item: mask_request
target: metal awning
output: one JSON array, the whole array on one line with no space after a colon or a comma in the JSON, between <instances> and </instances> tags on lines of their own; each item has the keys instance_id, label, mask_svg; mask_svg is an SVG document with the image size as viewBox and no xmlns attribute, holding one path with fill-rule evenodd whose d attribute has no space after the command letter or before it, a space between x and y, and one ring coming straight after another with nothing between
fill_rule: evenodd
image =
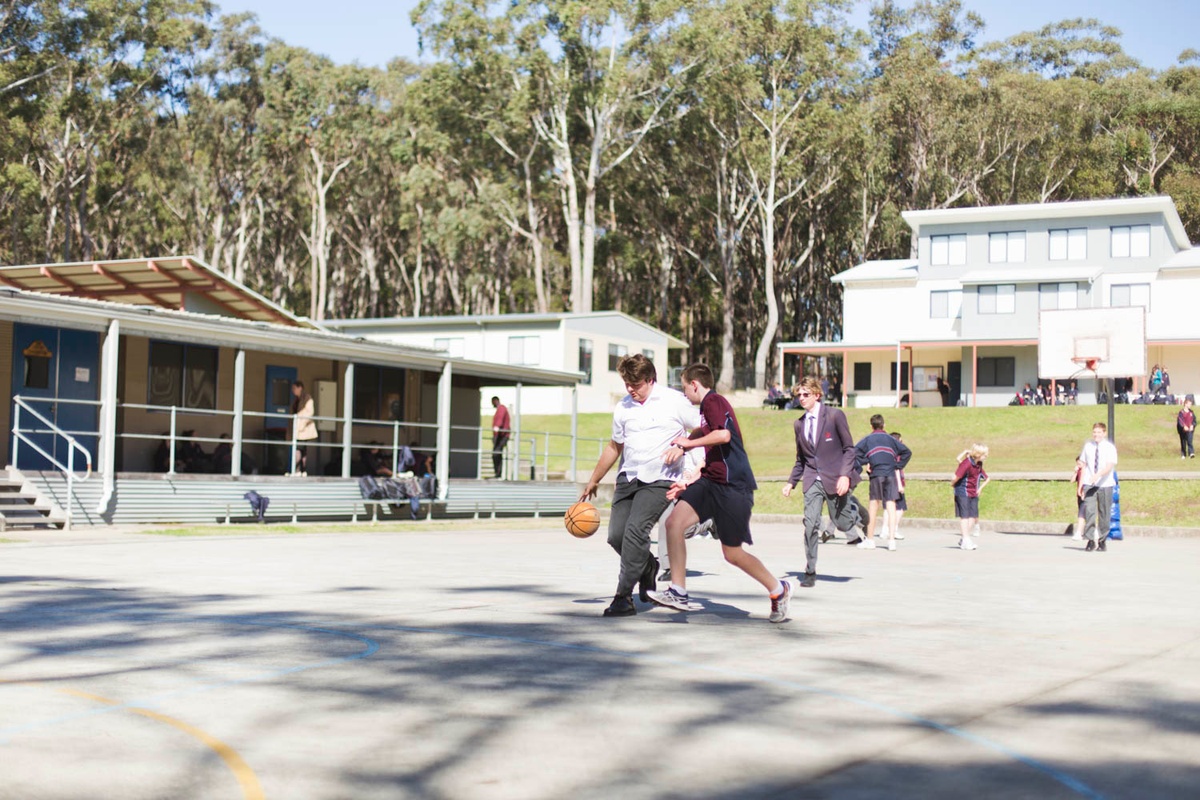
<instances>
[{"instance_id":1,"label":"metal awning","mask_svg":"<svg viewBox=\"0 0 1200 800\"><path fill-rule=\"evenodd\" d=\"M0 267L0 286L47 294L174 310L215 314L253 321L260 321L301 328L317 327L192 257L181 257L82 262Z\"/></svg>"}]
</instances>

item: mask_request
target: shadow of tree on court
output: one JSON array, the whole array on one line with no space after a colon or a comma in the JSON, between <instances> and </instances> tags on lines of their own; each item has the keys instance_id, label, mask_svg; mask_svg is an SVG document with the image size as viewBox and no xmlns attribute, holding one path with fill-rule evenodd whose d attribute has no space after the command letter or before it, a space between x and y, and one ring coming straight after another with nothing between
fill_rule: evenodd
<instances>
[{"instance_id":1,"label":"shadow of tree on court","mask_svg":"<svg viewBox=\"0 0 1200 800\"><path fill-rule=\"evenodd\" d=\"M497 609L490 620L444 621L444 609L409 612L388 606L388 586L346 585L341 591L380 594L378 607L355 613L310 607L246 613L256 593L176 592L41 575L0 577L0 680L78 686L127 703L151 702L168 709L174 691L211 695L215 712L255 685L250 727L231 732L272 793L272 777L293 773L311 782L312 796L454 798L468 796L679 798L943 798L1075 797L1077 792L1031 767L923 724L850 699L864 676L890 675L898 685L930 677L905 671L882 653L849 660L820 653L821 636L799 624L766 626L759 594L710 601L703 612L684 614L649 609L629 620L600 620L590 607L584 625L571 607L579 597L532 582L471 583L447 598L499 596L534 605L550 601L563 611ZM1117 704L1102 701L1009 708L1027 725L1062 716L1142 721L1149 731L1200 735L1200 703L1177 703L1147 682ZM1184 797L1200 783L1200 768L1184 757L1151 766L1132 763L1106 747L1103 757L1054 766L1111 796ZM316 735L320 743L292 754L286 744Z\"/></svg>"}]
</instances>

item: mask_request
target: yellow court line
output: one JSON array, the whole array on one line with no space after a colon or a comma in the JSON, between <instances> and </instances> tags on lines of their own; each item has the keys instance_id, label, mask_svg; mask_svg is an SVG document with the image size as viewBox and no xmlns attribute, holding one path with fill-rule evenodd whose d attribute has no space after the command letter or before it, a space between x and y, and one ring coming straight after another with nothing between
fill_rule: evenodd
<instances>
[{"instance_id":1,"label":"yellow court line","mask_svg":"<svg viewBox=\"0 0 1200 800\"><path fill-rule=\"evenodd\" d=\"M202 742L219 756L234 775L240 786L245 800L265 800L265 794L254 772L245 761L233 748L202 730L185 722L151 710L128 706L125 710L170 725ZM120 702L88 692L64 687L49 687L59 692L107 705L118 706Z\"/></svg>"}]
</instances>

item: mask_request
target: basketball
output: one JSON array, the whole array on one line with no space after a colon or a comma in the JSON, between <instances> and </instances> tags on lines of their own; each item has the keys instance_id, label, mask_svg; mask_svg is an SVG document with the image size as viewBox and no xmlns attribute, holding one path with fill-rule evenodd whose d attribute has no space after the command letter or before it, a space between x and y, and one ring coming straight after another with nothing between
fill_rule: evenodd
<instances>
[{"instance_id":1,"label":"basketball","mask_svg":"<svg viewBox=\"0 0 1200 800\"><path fill-rule=\"evenodd\" d=\"M600 515L595 506L590 503L582 501L571 506L565 514L564 521L566 529L574 536L578 538L585 538L595 533L600 528Z\"/></svg>"}]
</instances>

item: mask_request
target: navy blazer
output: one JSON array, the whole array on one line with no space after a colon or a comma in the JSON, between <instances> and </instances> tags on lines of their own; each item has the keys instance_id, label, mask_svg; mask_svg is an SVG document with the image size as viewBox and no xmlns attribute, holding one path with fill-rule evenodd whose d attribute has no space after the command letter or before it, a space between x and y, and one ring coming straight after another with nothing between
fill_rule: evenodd
<instances>
[{"instance_id":1,"label":"navy blazer","mask_svg":"<svg viewBox=\"0 0 1200 800\"><path fill-rule=\"evenodd\" d=\"M843 476L849 477L851 491L859 483L861 476L855 465L856 458L855 443L851 436L845 414L839 409L823 405L818 416L815 451L804 436L804 415L796 419L794 423L797 456L795 464L788 482L794 486L802 483L803 489L806 493L819 475L824 489L831 494L835 493L838 479Z\"/></svg>"}]
</instances>

